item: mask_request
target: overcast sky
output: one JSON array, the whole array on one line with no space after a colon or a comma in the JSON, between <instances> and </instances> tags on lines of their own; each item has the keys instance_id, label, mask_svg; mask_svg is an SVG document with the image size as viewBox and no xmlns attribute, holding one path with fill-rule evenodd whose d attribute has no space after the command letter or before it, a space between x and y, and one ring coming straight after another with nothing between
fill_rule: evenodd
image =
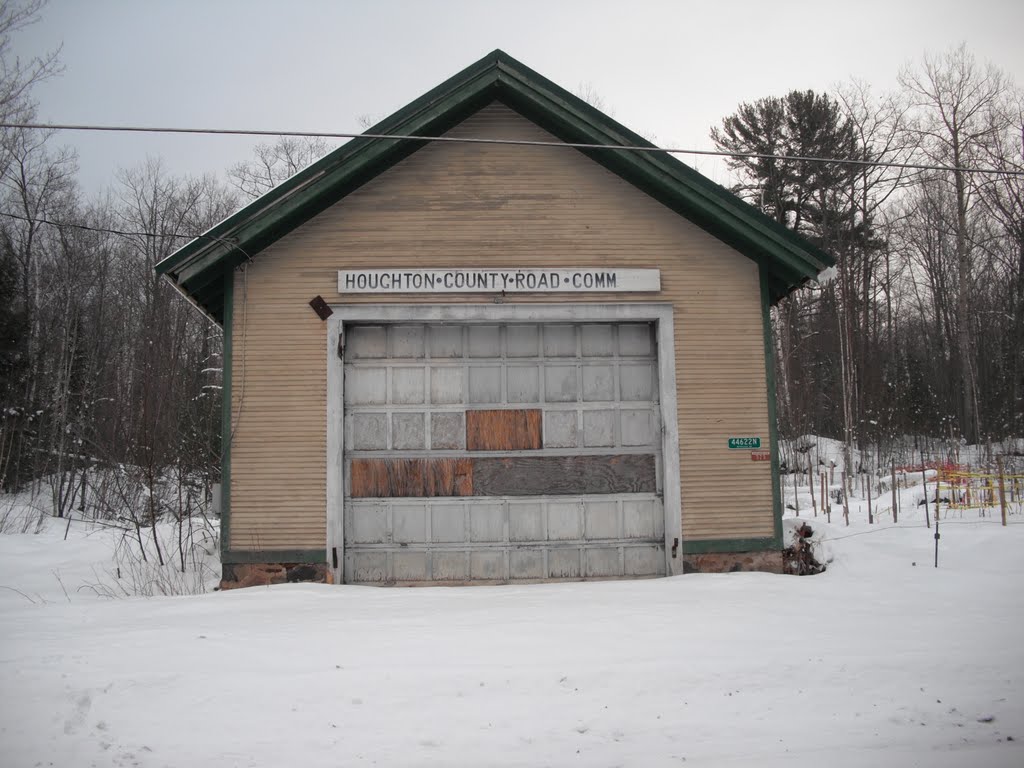
<instances>
[{"instance_id":1,"label":"overcast sky","mask_svg":"<svg viewBox=\"0 0 1024 768\"><path fill-rule=\"evenodd\" d=\"M827 90L855 76L881 91L894 88L900 67L930 51L943 51L964 41L979 60L990 61L1024 85L1024 3L1020 0L861 0L857 2L736 0L686 2L517 0L512 2L265 0L51 0L42 21L16 37L14 48L23 58L62 46L64 73L36 90L41 119L51 122L358 132L360 115L382 118L495 48L500 48L571 91L590 86L617 120L662 145L712 149L708 131L741 102L798 89ZM161 156L170 171L181 174L219 172L248 157L256 141L240 138L67 133L55 139L78 150L83 189L92 194L112 183L116 169L139 165L148 156ZM713 161L682 158L719 182L726 180Z\"/></svg>"}]
</instances>

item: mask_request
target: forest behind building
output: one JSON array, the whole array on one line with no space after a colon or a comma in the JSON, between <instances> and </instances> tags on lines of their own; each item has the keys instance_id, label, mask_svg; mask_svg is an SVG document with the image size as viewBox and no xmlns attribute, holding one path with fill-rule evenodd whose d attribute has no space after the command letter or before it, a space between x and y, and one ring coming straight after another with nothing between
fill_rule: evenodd
<instances>
[{"instance_id":1,"label":"forest behind building","mask_svg":"<svg viewBox=\"0 0 1024 768\"><path fill-rule=\"evenodd\" d=\"M710 138L729 158L736 193L768 216L803 235L835 258L837 265L781 301L772 312L779 420L782 437L817 435L843 440L851 464L868 444L900 450L936 441L978 443L1024 436L1024 95L1008 75L963 47L926 55L904 67L894 92L878 93L866 83L850 81L824 93L789 89L787 82L757 101L741 104L711 130ZM56 512L71 512L89 485L114 509L129 503L157 517L155 486L171 482L178 488L178 515L203 502L219 474L221 410L221 330L154 273L155 264L226 216L335 147L321 138L283 138L260 146L250 161L195 177L181 175L154 156L119 170L116 183L100 195L84 195L77 182L76 156L60 132L6 126L0 135L0 488L21 490L48 476ZM0 2L0 122L9 125L36 122L33 87L62 72L59 51L16 60L10 40L39 14L42 4Z\"/></svg>"}]
</instances>

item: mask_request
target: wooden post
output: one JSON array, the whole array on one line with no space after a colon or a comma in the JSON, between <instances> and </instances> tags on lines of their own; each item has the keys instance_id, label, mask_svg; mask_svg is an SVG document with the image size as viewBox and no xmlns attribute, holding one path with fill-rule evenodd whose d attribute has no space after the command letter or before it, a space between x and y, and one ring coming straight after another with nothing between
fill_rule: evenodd
<instances>
[{"instance_id":1,"label":"wooden post","mask_svg":"<svg viewBox=\"0 0 1024 768\"><path fill-rule=\"evenodd\" d=\"M866 494L868 509L868 523L873 524L872 504L871 489L871 482L870 473L869 473L866 484L867 493Z\"/></svg>"},{"instance_id":2,"label":"wooden post","mask_svg":"<svg viewBox=\"0 0 1024 768\"><path fill-rule=\"evenodd\" d=\"M827 517L828 522L831 523L831 515L830 500L827 495L826 488L826 474L823 470L820 475L822 505Z\"/></svg>"},{"instance_id":3,"label":"wooden post","mask_svg":"<svg viewBox=\"0 0 1024 768\"><path fill-rule=\"evenodd\" d=\"M794 494L794 498L795 516L798 517L800 516L800 509L799 504L798 493L797 478L800 473L797 470L792 473L793 480Z\"/></svg>"},{"instance_id":4,"label":"wooden post","mask_svg":"<svg viewBox=\"0 0 1024 768\"><path fill-rule=\"evenodd\" d=\"M808 456L808 481L811 500L814 517L817 517L817 504L815 496L815 485L812 466L810 460L810 456Z\"/></svg>"},{"instance_id":5,"label":"wooden post","mask_svg":"<svg viewBox=\"0 0 1024 768\"><path fill-rule=\"evenodd\" d=\"M86 508L87 478L87 466L83 466L82 472L82 476L80 501L78 509L84 515Z\"/></svg>"},{"instance_id":6,"label":"wooden post","mask_svg":"<svg viewBox=\"0 0 1024 768\"><path fill-rule=\"evenodd\" d=\"M1004 473L1004 469L1002 456L997 457L998 478L1001 513L1001 521L1003 526L1007 526L1007 507L1005 491Z\"/></svg>"},{"instance_id":7,"label":"wooden post","mask_svg":"<svg viewBox=\"0 0 1024 768\"><path fill-rule=\"evenodd\" d=\"M893 458L891 462L891 477L892 509L894 523L898 523L898 496L896 482L895 458Z\"/></svg>"},{"instance_id":8,"label":"wooden post","mask_svg":"<svg viewBox=\"0 0 1024 768\"><path fill-rule=\"evenodd\" d=\"M924 501L926 516L926 527L930 529L931 528L928 508L927 487L926 469L922 461L922 477L924 493Z\"/></svg>"},{"instance_id":9,"label":"wooden post","mask_svg":"<svg viewBox=\"0 0 1024 768\"><path fill-rule=\"evenodd\" d=\"M843 488L843 501L844 517L846 526L849 526L849 508L848 503L847 480L846 472L844 471L841 476Z\"/></svg>"}]
</instances>

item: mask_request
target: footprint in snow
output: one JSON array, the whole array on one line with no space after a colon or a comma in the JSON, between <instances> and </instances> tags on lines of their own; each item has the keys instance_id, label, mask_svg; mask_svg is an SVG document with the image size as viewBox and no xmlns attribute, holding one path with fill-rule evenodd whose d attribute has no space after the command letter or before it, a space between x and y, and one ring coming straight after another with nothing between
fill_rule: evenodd
<instances>
[{"instance_id":1,"label":"footprint in snow","mask_svg":"<svg viewBox=\"0 0 1024 768\"><path fill-rule=\"evenodd\" d=\"M65 721L64 728L64 733L68 735L75 733L83 725L91 707L91 697L89 693L85 692L76 699L73 714Z\"/></svg>"}]
</instances>

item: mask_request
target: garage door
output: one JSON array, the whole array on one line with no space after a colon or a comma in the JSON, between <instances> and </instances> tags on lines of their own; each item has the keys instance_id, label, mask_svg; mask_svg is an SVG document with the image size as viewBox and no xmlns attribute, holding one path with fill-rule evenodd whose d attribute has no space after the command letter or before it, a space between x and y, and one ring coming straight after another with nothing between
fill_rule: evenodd
<instances>
[{"instance_id":1,"label":"garage door","mask_svg":"<svg viewBox=\"0 0 1024 768\"><path fill-rule=\"evenodd\" d=\"M345 327L344 407L345 421L344 580L349 583L399 584L524 581L653 576L665 573L664 516L661 495L661 434L654 327L646 323L623 324L395 325L354 325Z\"/></svg>"}]
</instances>

